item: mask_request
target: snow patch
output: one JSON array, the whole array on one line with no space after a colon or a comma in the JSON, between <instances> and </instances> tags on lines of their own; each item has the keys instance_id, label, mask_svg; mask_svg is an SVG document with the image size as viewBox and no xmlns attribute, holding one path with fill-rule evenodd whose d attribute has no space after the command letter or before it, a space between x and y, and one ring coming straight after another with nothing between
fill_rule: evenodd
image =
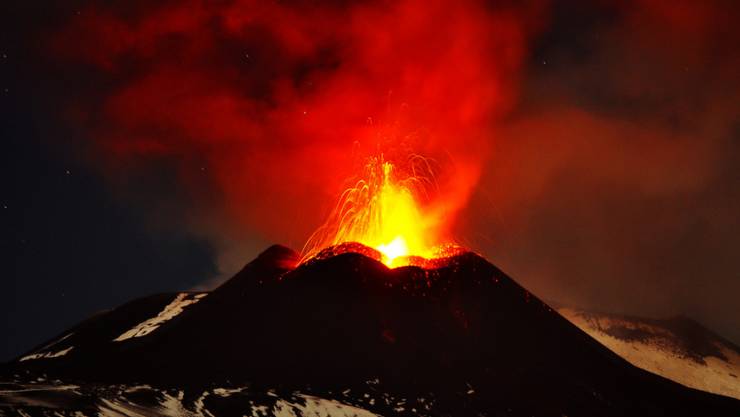
<instances>
[{"instance_id":1,"label":"snow patch","mask_svg":"<svg viewBox=\"0 0 740 417\"><path fill-rule=\"evenodd\" d=\"M305 404L301 404L285 400L278 400L273 408L272 413L275 417L292 417L305 416L328 417L377 417L378 415L369 411L359 408L351 406L335 401L307 395L298 395L301 399L305 400Z\"/></svg>"},{"instance_id":2,"label":"snow patch","mask_svg":"<svg viewBox=\"0 0 740 417\"><path fill-rule=\"evenodd\" d=\"M575 325L618 355L634 365L650 372L657 374L681 384L696 389L740 399L740 353L719 340L710 340L727 360L711 356L703 357L704 363L698 362L678 352L682 351L677 345L679 337L669 330L649 323L628 323L618 317L605 314L586 313L578 309L562 308L557 311ZM603 330L615 326L638 326L657 337L642 340L624 340L609 334Z\"/></svg>"},{"instance_id":3,"label":"snow patch","mask_svg":"<svg viewBox=\"0 0 740 417\"><path fill-rule=\"evenodd\" d=\"M66 335L48 344L40 349L39 350L39 351L43 351L47 350L53 346L54 346L65 340L70 337L75 333L71 332Z\"/></svg>"},{"instance_id":4,"label":"snow patch","mask_svg":"<svg viewBox=\"0 0 740 417\"><path fill-rule=\"evenodd\" d=\"M374 417L379 416L357 405L351 405L342 400L332 400L296 392L286 397L266 395L266 391L252 392L246 387L216 388L205 391L197 391L187 395L181 390L164 390L146 385L117 385L101 386L93 385L82 388L76 385L50 384L25 383L15 380L12 384L18 388L10 390L0 390L0 415L4 415L5 407L10 406L15 414L26 415L57 415L111 417L147 417L151 416L168 417L213 417L223 414L223 410L242 410L241 415L255 417ZM186 404L183 399L190 397L196 399ZM208 401L216 395L215 402Z\"/></svg>"},{"instance_id":5,"label":"snow patch","mask_svg":"<svg viewBox=\"0 0 740 417\"><path fill-rule=\"evenodd\" d=\"M65 355L75 348L71 345L70 347L56 352L41 352L32 354L22 357L19 361L21 362L29 360L44 359L57 358Z\"/></svg>"},{"instance_id":6,"label":"snow patch","mask_svg":"<svg viewBox=\"0 0 740 417\"><path fill-rule=\"evenodd\" d=\"M151 333L163 324L183 312L185 307L196 303L206 296L207 293L194 294L188 293L181 293L170 303L155 317L149 319L141 323L112 340L118 342L137 337L145 336Z\"/></svg>"},{"instance_id":7,"label":"snow patch","mask_svg":"<svg viewBox=\"0 0 740 417\"><path fill-rule=\"evenodd\" d=\"M226 398L234 394L242 392L245 388L237 388L233 389L227 388L215 388L214 390L213 388L213 393L221 397Z\"/></svg>"}]
</instances>

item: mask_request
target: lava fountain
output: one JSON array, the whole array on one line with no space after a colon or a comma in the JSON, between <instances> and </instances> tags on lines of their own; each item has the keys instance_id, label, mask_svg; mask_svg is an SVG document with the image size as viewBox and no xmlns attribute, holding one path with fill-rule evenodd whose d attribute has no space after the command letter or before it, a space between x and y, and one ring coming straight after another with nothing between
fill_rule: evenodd
<instances>
[{"instance_id":1,"label":"lava fountain","mask_svg":"<svg viewBox=\"0 0 740 417\"><path fill-rule=\"evenodd\" d=\"M435 191L436 185L432 165L428 159L414 154L401 164L386 161L382 155L370 158L364 168L364 173L355 184L344 191L326 223L310 237L304 249L304 259L310 258L324 248L351 242L356 242L377 250L381 261L391 268L411 264L414 258L432 259L442 256L448 252L452 245L440 245L440 217L431 210L426 209L424 204Z\"/></svg>"}]
</instances>

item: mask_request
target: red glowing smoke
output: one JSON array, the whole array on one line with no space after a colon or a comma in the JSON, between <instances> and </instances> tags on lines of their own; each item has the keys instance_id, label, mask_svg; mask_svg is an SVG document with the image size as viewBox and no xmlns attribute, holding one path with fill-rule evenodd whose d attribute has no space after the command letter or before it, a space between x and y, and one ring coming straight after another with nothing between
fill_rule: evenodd
<instances>
[{"instance_id":1,"label":"red glowing smoke","mask_svg":"<svg viewBox=\"0 0 740 417\"><path fill-rule=\"evenodd\" d=\"M90 66L111 85L99 94L99 106L82 105L77 110L86 116L101 163L108 171L122 170L130 160L161 158L177 161L178 174L186 188L204 174L218 191L210 194L222 217L240 230L258 231L272 241L301 241L321 222L344 183L365 155L412 151L439 161L440 201L446 206L450 219L462 207L476 181L490 141L487 127L513 104L524 55L524 47L538 8L486 6L474 1L450 2L415 0L334 5L298 2L293 4L247 0L214 3L194 1L151 3L123 12L114 7L86 9L70 22L52 41L54 52L66 61Z\"/></svg>"}]
</instances>

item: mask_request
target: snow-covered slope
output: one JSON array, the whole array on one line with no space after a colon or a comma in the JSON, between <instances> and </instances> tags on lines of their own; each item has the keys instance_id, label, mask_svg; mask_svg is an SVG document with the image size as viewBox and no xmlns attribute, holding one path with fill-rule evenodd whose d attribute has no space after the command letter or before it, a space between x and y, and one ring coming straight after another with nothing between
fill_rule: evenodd
<instances>
[{"instance_id":1,"label":"snow-covered slope","mask_svg":"<svg viewBox=\"0 0 740 417\"><path fill-rule=\"evenodd\" d=\"M128 385L72 384L40 377L32 381L26 381L21 378L0 383L0 416L8 415L64 417L121 417L125 416L142 417L204 417L227 416L266 417L374 417L379 415L364 409L368 405L383 404L387 410L403 411L407 400L382 394L370 389L363 393L350 390L336 394L335 400L296 391L290 392L245 386L213 387L197 390L185 390L174 388L161 388L143 384ZM418 410L414 407L412 415L427 416L431 403L422 403Z\"/></svg>"},{"instance_id":2,"label":"snow-covered slope","mask_svg":"<svg viewBox=\"0 0 740 417\"><path fill-rule=\"evenodd\" d=\"M286 247L272 246L226 283L209 293L160 294L136 300L88 319L0 368L0 412L58 415L224 415L335 416L350 415L509 416L740 415L740 401L691 389L635 367L579 329L479 255L462 252L432 265L391 269L362 253L348 252L315 259L296 267L297 254Z\"/></svg>"},{"instance_id":3,"label":"snow-covered slope","mask_svg":"<svg viewBox=\"0 0 740 417\"><path fill-rule=\"evenodd\" d=\"M740 399L740 350L737 346L708 330L692 320L683 317L661 320L622 316L613 314L597 313L571 308L562 308L557 311L585 332L634 365L690 387Z\"/></svg>"}]
</instances>

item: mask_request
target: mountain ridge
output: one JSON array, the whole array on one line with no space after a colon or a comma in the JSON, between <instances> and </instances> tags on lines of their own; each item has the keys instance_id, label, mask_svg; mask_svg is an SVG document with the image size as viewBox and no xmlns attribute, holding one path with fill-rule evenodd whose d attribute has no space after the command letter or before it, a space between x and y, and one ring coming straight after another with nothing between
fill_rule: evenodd
<instances>
[{"instance_id":1,"label":"mountain ridge","mask_svg":"<svg viewBox=\"0 0 740 417\"><path fill-rule=\"evenodd\" d=\"M432 268L409 266L391 269L364 254L347 252L297 265L297 253L280 245L269 248L231 279L209 293L182 293L159 300L168 304L144 320L134 323L131 303L88 325L92 334L73 334L58 343L53 353L72 347L71 351L56 357L41 357L11 364L12 369L101 384L150 384L163 387L196 389L217 382L275 387L280 390L320 393L342 392L378 379L386 390L409 396L435 396L440 414L461 415L516 409L518 414L616 415L655 414L684 415L693 413L736 414L740 409L738 402L689 389L635 367L582 331L479 255L467 252L455 255ZM384 408L370 410L387 413Z\"/></svg>"}]
</instances>

